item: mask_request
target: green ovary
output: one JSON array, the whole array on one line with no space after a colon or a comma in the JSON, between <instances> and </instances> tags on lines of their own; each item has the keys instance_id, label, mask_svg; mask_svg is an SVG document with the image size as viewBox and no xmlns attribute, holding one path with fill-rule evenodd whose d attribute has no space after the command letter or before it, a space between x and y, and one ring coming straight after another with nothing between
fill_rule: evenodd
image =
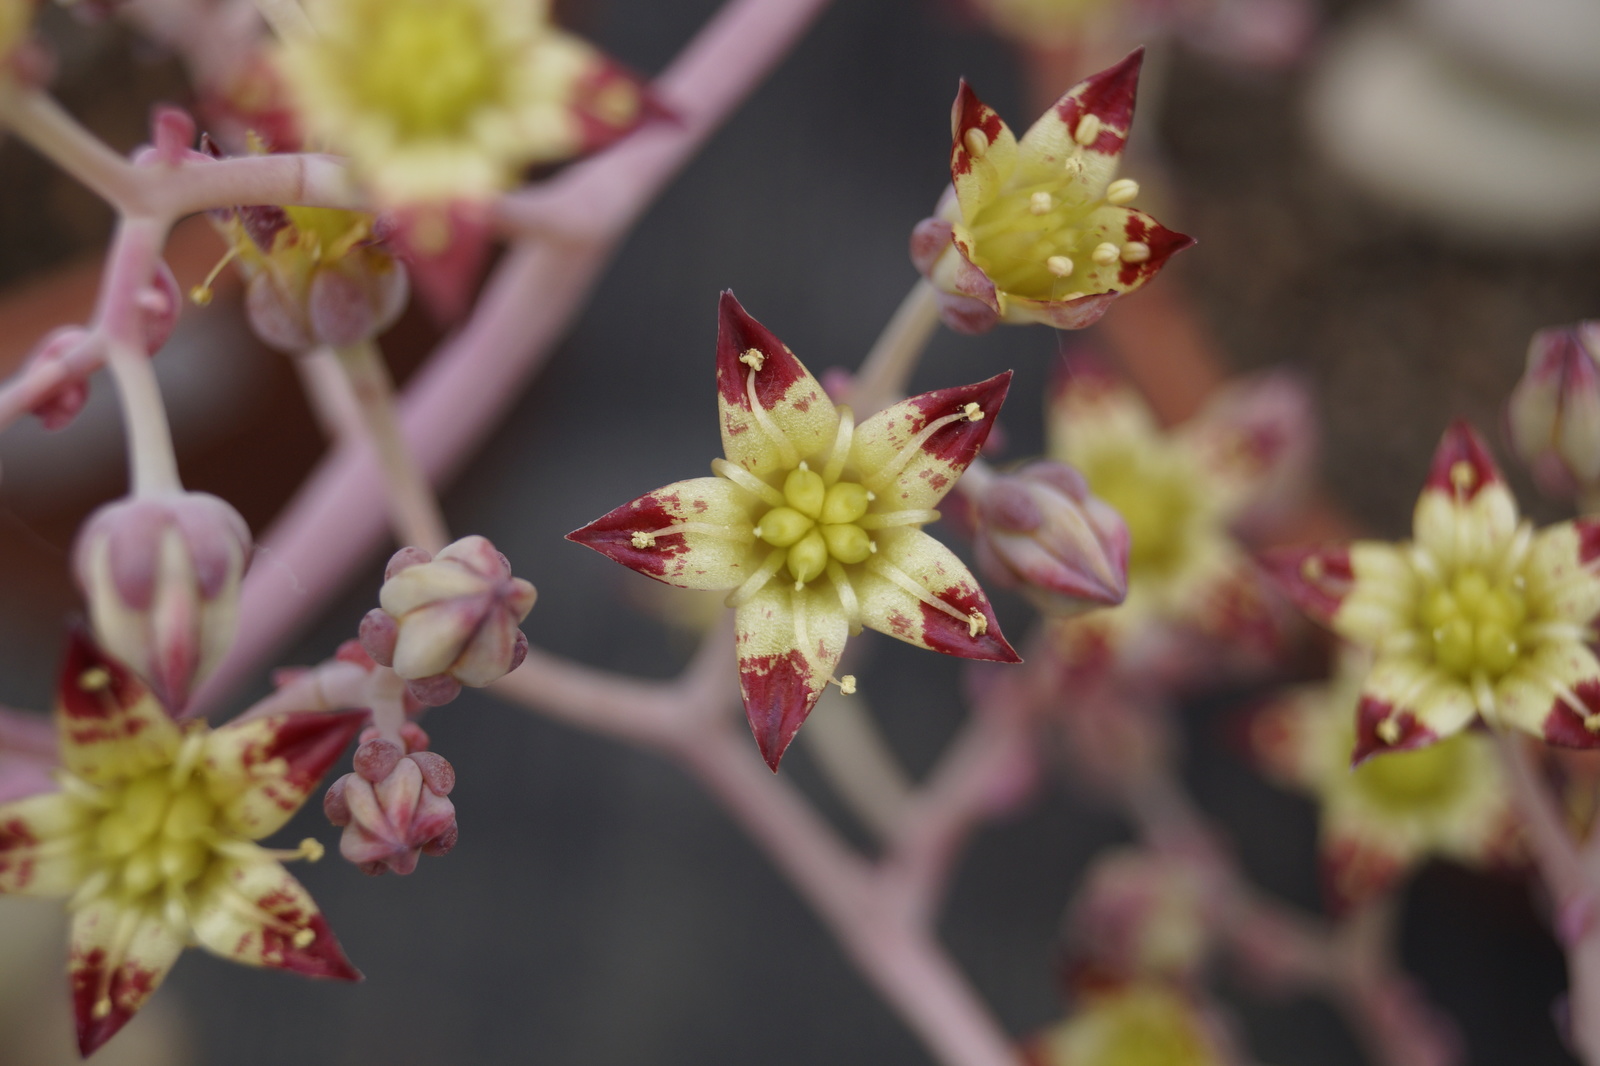
<instances>
[{"instance_id":1,"label":"green ovary","mask_svg":"<svg viewBox=\"0 0 1600 1066\"><path fill-rule=\"evenodd\" d=\"M1520 578L1495 582L1478 570L1463 570L1447 582L1430 587L1423 596L1418 613L1418 623L1438 668L1464 681L1479 675L1496 681L1518 663L1526 643L1523 634L1528 612Z\"/></svg>"},{"instance_id":2,"label":"green ovary","mask_svg":"<svg viewBox=\"0 0 1600 1066\"><path fill-rule=\"evenodd\" d=\"M870 535L857 523L866 513L871 498L865 488L856 482L838 481L830 487L820 475L803 464L788 474L782 488L785 505L772 508L758 521L755 531L760 539L775 547L788 549L786 565L797 585L804 585L824 573L830 561L851 564L863 562L874 551Z\"/></svg>"},{"instance_id":3,"label":"green ovary","mask_svg":"<svg viewBox=\"0 0 1600 1066\"><path fill-rule=\"evenodd\" d=\"M364 28L365 36L348 51L355 97L366 107L391 117L401 135L415 137L466 132L474 113L501 97L503 61L490 26L475 6L438 0L390 0Z\"/></svg>"},{"instance_id":4,"label":"green ovary","mask_svg":"<svg viewBox=\"0 0 1600 1066\"><path fill-rule=\"evenodd\" d=\"M91 828L91 845L99 857L98 868L115 872L107 893L132 903L160 889L181 892L207 871L214 855L210 846L218 813L202 782L192 779L175 789L171 787L170 769L165 768L131 780L118 792L109 793L110 807Z\"/></svg>"},{"instance_id":5,"label":"green ovary","mask_svg":"<svg viewBox=\"0 0 1600 1066\"><path fill-rule=\"evenodd\" d=\"M1113 507L1123 518L1130 535L1129 581L1168 576L1181 568L1199 507L1197 487L1191 474L1181 465L1129 448L1116 448L1088 456L1078 464L1095 495Z\"/></svg>"},{"instance_id":6,"label":"green ovary","mask_svg":"<svg viewBox=\"0 0 1600 1066\"><path fill-rule=\"evenodd\" d=\"M1446 808L1469 782L1468 744L1472 737L1456 736L1418 750L1386 753L1366 761L1351 771L1355 785L1368 800L1382 810L1398 814Z\"/></svg>"},{"instance_id":7,"label":"green ovary","mask_svg":"<svg viewBox=\"0 0 1600 1066\"><path fill-rule=\"evenodd\" d=\"M1109 239L1100 225L1091 225L1089 217L1094 204L1086 202L1067 179L1018 188L1003 193L977 213L970 226L973 237L973 260L1002 292L1038 300L1059 299L1070 293L1090 293L1099 290L1086 278L1097 266L1092 258L1094 250Z\"/></svg>"}]
</instances>

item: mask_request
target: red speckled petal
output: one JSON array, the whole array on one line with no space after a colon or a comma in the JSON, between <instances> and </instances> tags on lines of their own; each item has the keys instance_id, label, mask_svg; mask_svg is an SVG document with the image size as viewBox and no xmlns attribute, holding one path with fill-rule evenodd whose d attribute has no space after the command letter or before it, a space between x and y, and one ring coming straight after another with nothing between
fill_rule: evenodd
<instances>
[{"instance_id":1,"label":"red speckled petal","mask_svg":"<svg viewBox=\"0 0 1600 1066\"><path fill-rule=\"evenodd\" d=\"M875 513L932 508L947 494L986 441L1002 406L1012 375L1010 370L980 383L920 394L877 413L856 428L850 458L864 484L879 496L871 508ZM968 417L965 410L974 403L981 418ZM946 423L923 437L927 428L946 418Z\"/></svg>"},{"instance_id":2,"label":"red speckled petal","mask_svg":"<svg viewBox=\"0 0 1600 1066\"><path fill-rule=\"evenodd\" d=\"M82 807L63 793L51 792L0 805L0 893L39 896L61 896L74 892L84 873L84 855L71 839L83 826Z\"/></svg>"},{"instance_id":3,"label":"red speckled petal","mask_svg":"<svg viewBox=\"0 0 1600 1066\"><path fill-rule=\"evenodd\" d=\"M890 530L877 535L878 552L862 566L863 575L854 581L863 625L915 645L964 658L1009 662L1022 661L1001 634L990 603L967 568L948 548L920 530ZM949 610L934 606L929 600L937 600Z\"/></svg>"},{"instance_id":4,"label":"red speckled petal","mask_svg":"<svg viewBox=\"0 0 1600 1066\"><path fill-rule=\"evenodd\" d=\"M793 467L796 461L824 453L834 442L839 419L835 406L804 365L774 335L744 311L730 291L722 293L717 348L717 381L723 445L726 458L762 478ZM751 392L758 411L752 407Z\"/></svg>"},{"instance_id":5,"label":"red speckled petal","mask_svg":"<svg viewBox=\"0 0 1600 1066\"><path fill-rule=\"evenodd\" d=\"M744 489L718 476L679 481L641 497L568 534L566 539L585 545L635 571L679 587L717 590L737 588L761 562L750 558L755 541L751 512L756 499Z\"/></svg>"},{"instance_id":6,"label":"red speckled petal","mask_svg":"<svg viewBox=\"0 0 1600 1066\"><path fill-rule=\"evenodd\" d=\"M1496 686L1496 717L1502 722L1561 747L1584 748L1600 747L1600 662L1588 648L1576 640L1552 641Z\"/></svg>"},{"instance_id":7,"label":"red speckled petal","mask_svg":"<svg viewBox=\"0 0 1600 1066\"><path fill-rule=\"evenodd\" d=\"M319 785L323 777L370 718L366 710L340 713L293 713L274 715L226 725L207 737L202 769L212 794L235 830L249 839L259 839L281 828Z\"/></svg>"},{"instance_id":8,"label":"red speckled petal","mask_svg":"<svg viewBox=\"0 0 1600 1066\"><path fill-rule=\"evenodd\" d=\"M1331 625L1337 611L1354 586L1355 580L1348 546L1343 544L1312 548L1282 549L1265 553L1259 560L1262 567L1282 592L1313 619L1324 625Z\"/></svg>"},{"instance_id":9,"label":"red speckled petal","mask_svg":"<svg viewBox=\"0 0 1600 1066\"><path fill-rule=\"evenodd\" d=\"M963 218L969 222L998 195L1015 170L1018 152L1015 136L996 112L980 100L964 79L952 108L952 144L950 164L952 180Z\"/></svg>"},{"instance_id":10,"label":"red speckled petal","mask_svg":"<svg viewBox=\"0 0 1600 1066\"><path fill-rule=\"evenodd\" d=\"M741 688L751 728L767 764L776 772L783 754L815 704L838 663L848 635L848 620L833 590L815 585L796 591L779 576L737 610L736 640Z\"/></svg>"},{"instance_id":11,"label":"red speckled petal","mask_svg":"<svg viewBox=\"0 0 1600 1066\"><path fill-rule=\"evenodd\" d=\"M192 906L193 931L200 945L216 954L247 965L283 969L306 976L354 981L362 979L360 973L351 965L309 894L279 863L266 858L251 861L223 860L209 873Z\"/></svg>"},{"instance_id":12,"label":"red speckled petal","mask_svg":"<svg viewBox=\"0 0 1600 1066\"><path fill-rule=\"evenodd\" d=\"M672 119L671 112L652 93L644 80L613 59L599 52L580 39L555 30L547 36L563 38L589 52L585 69L574 84L569 106L580 130L580 154L587 154L603 149L648 121Z\"/></svg>"},{"instance_id":13,"label":"red speckled petal","mask_svg":"<svg viewBox=\"0 0 1600 1066\"><path fill-rule=\"evenodd\" d=\"M94 784L133 775L170 762L180 742L180 731L163 707L131 671L101 651L83 631L72 632L58 682L56 713L62 763L67 771Z\"/></svg>"},{"instance_id":14,"label":"red speckled petal","mask_svg":"<svg viewBox=\"0 0 1600 1066\"><path fill-rule=\"evenodd\" d=\"M130 908L103 898L80 909L73 918L68 968L80 1053L87 1057L114 1036L149 999L171 968L184 947L184 936L166 923L159 909Z\"/></svg>"},{"instance_id":15,"label":"red speckled petal","mask_svg":"<svg viewBox=\"0 0 1600 1066\"><path fill-rule=\"evenodd\" d=\"M1116 173L1133 118L1138 82L1144 51L1141 47L1113 66L1095 74L1074 86L1037 120L1022 138L1019 150L1019 165L1023 182L1055 177L1067 160L1076 156L1083 164L1080 180L1086 189L1086 199L1098 199ZM1074 137L1086 115L1093 115L1098 120L1099 134L1082 150Z\"/></svg>"},{"instance_id":16,"label":"red speckled petal","mask_svg":"<svg viewBox=\"0 0 1600 1066\"><path fill-rule=\"evenodd\" d=\"M1586 517L1545 528L1535 536L1526 570L1529 592L1545 604L1545 618L1586 626L1593 622L1600 613L1600 577L1595 563L1600 556L1600 518Z\"/></svg>"}]
</instances>

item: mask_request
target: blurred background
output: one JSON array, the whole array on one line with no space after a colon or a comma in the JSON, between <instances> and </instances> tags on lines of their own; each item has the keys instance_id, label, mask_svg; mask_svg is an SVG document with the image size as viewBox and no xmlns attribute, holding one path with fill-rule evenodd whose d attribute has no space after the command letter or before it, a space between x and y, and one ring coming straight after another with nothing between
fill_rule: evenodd
<instances>
[{"instance_id":1,"label":"blurred background","mask_svg":"<svg viewBox=\"0 0 1600 1066\"><path fill-rule=\"evenodd\" d=\"M1499 438L1500 412L1534 329L1600 315L1600 203L1600 153L1584 156L1582 136L1600 137L1600 90L1582 74L1531 85L1465 2L1340 0L1323 5L1309 56L1277 72L1246 68L1174 39L1157 49L1136 139L1170 176L1154 214L1200 241L1156 282L1187 294L1232 371L1287 365L1314 385L1324 429L1324 481L1339 508L1375 534L1402 536L1433 444L1451 417L1466 415ZM187 952L156 1004L96 1061L211 1064L431 1064L924 1063L927 1056L848 965L829 936L735 827L673 766L469 692L425 724L459 774L460 847L407 878L369 879L336 858L298 871L368 980L358 987L321 986ZM1020 130L1034 115L1015 55L964 13L937 0L838 3L646 216L535 387L444 499L454 529L488 535L541 591L525 629L535 644L623 673L666 678L681 666L695 635L668 622L658 587L561 538L568 531L658 484L704 473L718 446L712 375L716 293L727 286L815 370L855 366L914 279L905 242L947 183L948 105L963 75ZM980 835L956 879L942 927L949 947L1010 1031L1023 1035L1061 1016L1051 954L1058 917L1088 859L1128 830L1065 783L1050 786L1031 811ZM1550 1018L1564 970L1526 884L1433 865L1404 892L1402 951L1408 968L1464 1029L1476 1065L1569 1063ZM122 489L120 435L106 382L96 381L94 410L60 435L21 425L0 440L0 703L46 707L64 618L77 611L65 554L82 515ZM192 310L162 357L186 483L228 497L260 532L323 447L288 362L251 341L226 286L209 309ZM111 213L14 140L0 145L0 352L9 371L47 328L84 317ZM1243 863L1264 888L1317 908L1313 808L1261 782L1226 739L1225 721L1253 693L1233 690L1191 708L1185 774L1208 811L1232 831ZM150 103L187 99L180 66L110 26L86 28L52 9L45 22L61 58L62 101L120 150L140 142ZM0 969L38 960L0 980L0 1065L70 1061L59 904L0 899ZM959 665L870 634L857 675L886 732L915 773L927 769L960 720ZM919 391L1017 370L1003 422L1009 459L1039 452L1041 390L1060 347L1097 341L1029 326L971 339L941 332L912 385ZM594 0L566 5L569 22L635 68L657 72L716 7L714 0ZM1261 1001L1222 980L1256 1060L1288 1066L1346 1066L1363 1060L1339 1021L1320 1003ZM383 559L377 558L282 662L324 659L374 601ZM401 377L427 353L438 329L414 308L384 342ZM169 258L186 288L221 254L202 221L179 232ZM826 795L801 743L783 768L858 840L862 835ZM283 835L336 839L314 803ZM1021 601L1001 601L1002 620L1015 640L1030 621ZM1519 495L1542 518L1560 514L1519 479ZM1562 27L1558 2L1517 7ZM1436 171L1486 179L1455 187ZM1138 294L1110 314L1139 316Z\"/></svg>"}]
</instances>

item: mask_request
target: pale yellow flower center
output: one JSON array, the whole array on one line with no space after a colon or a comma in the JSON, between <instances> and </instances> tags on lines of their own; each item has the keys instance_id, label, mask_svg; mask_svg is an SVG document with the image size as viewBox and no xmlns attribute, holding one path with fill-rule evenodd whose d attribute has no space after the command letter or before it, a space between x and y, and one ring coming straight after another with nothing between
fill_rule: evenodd
<instances>
[{"instance_id":1,"label":"pale yellow flower center","mask_svg":"<svg viewBox=\"0 0 1600 1066\"><path fill-rule=\"evenodd\" d=\"M1122 515L1130 535L1129 582L1166 578L1180 570L1191 544L1190 535L1200 510L1198 495L1200 488L1187 467L1131 447L1107 448L1083 457L1080 467L1094 493Z\"/></svg>"},{"instance_id":2,"label":"pale yellow flower center","mask_svg":"<svg viewBox=\"0 0 1600 1066\"><path fill-rule=\"evenodd\" d=\"M1075 298L1105 289L1084 279L1089 270L1148 260L1151 251L1144 242L1114 242L1103 221L1091 216L1106 204L1125 204L1138 195L1138 183L1123 178L1110 184L1103 200L1087 200L1076 182L1082 165L1075 156L1067 161L1059 177L1049 181L1006 190L975 214L969 225L974 263L1005 293L1040 300ZM1085 129L1085 138L1092 141L1098 129Z\"/></svg>"},{"instance_id":3,"label":"pale yellow flower center","mask_svg":"<svg viewBox=\"0 0 1600 1066\"><path fill-rule=\"evenodd\" d=\"M386 0L385 4L368 6L376 17L364 27L364 37L343 50L354 97L366 107L389 118L402 137L425 137L464 132L476 112L502 98L507 66L492 25L478 5L437 0Z\"/></svg>"},{"instance_id":4,"label":"pale yellow flower center","mask_svg":"<svg viewBox=\"0 0 1600 1066\"><path fill-rule=\"evenodd\" d=\"M1416 623L1425 637L1424 646L1430 648L1436 667L1464 681L1480 675L1493 682L1515 667L1527 643L1523 631L1529 614L1522 576L1494 580L1478 569L1466 569L1439 583L1431 583L1420 599Z\"/></svg>"},{"instance_id":5,"label":"pale yellow flower center","mask_svg":"<svg viewBox=\"0 0 1600 1066\"><path fill-rule=\"evenodd\" d=\"M219 812L203 782L192 777L174 786L172 767L164 767L101 790L104 808L87 826L86 842L95 859L91 865L108 878L103 893L133 906L158 891L164 896L180 896L211 867Z\"/></svg>"},{"instance_id":6,"label":"pale yellow flower center","mask_svg":"<svg viewBox=\"0 0 1600 1066\"><path fill-rule=\"evenodd\" d=\"M1471 782L1469 771L1473 766L1467 744L1474 738L1455 736L1418 750L1387 753L1364 762L1350 772L1352 785L1372 804L1386 812L1396 814L1417 813L1448 808ZM1344 744L1340 755L1349 748Z\"/></svg>"},{"instance_id":7,"label":"pale yellow flower center","mask_svg":"<svg viewBox=\"0 0 1600 1066\"><path fill-rule=\"evenodd\" d=\"M1176 997L1157 992L1136 991L1090 1006L1056 1032L1048 1042L1047 1061L1062 1064L1092 1063L1096 1066L1207 1066L1217 1061L1187 1009Z\"/></svg>"},{"instance_id":8,"label":"pale yellow flower center","mask_svg":"<svg viewBox=\"0 0 1600 1066\"><path fill-rule=\"evenodd\" d=\"M847 565L862 563L877 549L870 534L858 523L866 514L873 495L858 482L840 479L831 483L804 462L788 473L781 487L785 505L771 508L759 520L754 528L758 538L775 547L787 548L786 567L799 588L823 575L831 559Z\"/></svg>"}]
</instances>

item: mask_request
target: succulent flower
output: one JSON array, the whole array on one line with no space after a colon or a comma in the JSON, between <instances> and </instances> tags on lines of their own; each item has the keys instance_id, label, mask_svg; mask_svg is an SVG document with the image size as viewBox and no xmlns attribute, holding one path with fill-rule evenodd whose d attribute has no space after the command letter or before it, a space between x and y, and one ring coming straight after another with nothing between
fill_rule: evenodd
<instances>
[{"instance_id":1,"label":"succulent flower","mask_svg":"<svg viewBox=\"0 0 1600 1066\"><path fill-rule=\"evenodd\" d=\"M361 727L367 713L271 715L212 729L200 720L176 723L129 670L75 635L63 665L55 714L60 742L59 790L0 805L0 894L68 897L73 917L68 967L81 1052L89 1054L112 1037L153 994L184 947L192 942L230 960L324 978L359 979L311 897L280 863L286 858L317 858L323 848L310 839L290 853L254 844L285 825Z\"/></svg>"},{"instance_id":2,"label":"succulent flower","mask_svg":"<svg viewBox=\"0 0 1600 1066\"><path fill-rule=\"evenodd\" d=\"M251 558L252 539L243 518L226 502L207 493L181 492L149 497L128 498L100 507L83 524L73 551L74 574L87 603L96 639L107 651L132 668L171 710L182 711L194 686L209 673L232 642L237 619L240 582Z\"/></svg>"},{"instance_id":3,"label":"succulent flower","mask_svg":"<svg viewBox=\"0 0 1600 1066\"><path fill-rule=\"evenodd\" d=\"M1219 1022L1184 995L1157 982L1120 986L1082 996L1073 1017L1037 1037L1023 1052L1027 1066L1231 1066L1236 1060Z\"/></svg>"},{"instance_id":4,"label":"succulent flower","mask_svg":"<svg viewBox=\"0 0 1600 1066\"><path fill-rule=\"evenodd\" d=\"M1000 322L1048 324L1063 329L1082 329L1100 318L1118 295L1133 291L1152 278L1172 255L1194 242L1128 205L1140 194L1136 180L1115 177L1132 119L1142 49L1073 87L1018 140L1002 119L963 82L952 112L951 193L946 195L935 216L919 224L912 237L912 261L940 292L940 315L951 329L979 333Z\"/></svg>"},{"instance_id":5,"label":"succulent flower","mask_svg":"<svg viewBox=\"0 0 1600 1066\"><path fill-rule=\"evenodd\" d=\"M1589 321L1570 327L1544 329L1535 334L1530 344L1525 372L1508 401L1507 417L1512 447L1530 468L1542 490L1556 496L1592 495L1600 485L1600 321Z\"/></svg>"},{"instance_id":6,"label":"succulent flower","mask_svg":"<svg viewBox=\"0 0 1600 1066\"><path fill-rule=\"evenodd\" d=\"M1420 750L1388 752L1350 768L1357 707L1370 664L1370 655L1347 648L1332 681L1289 689L1252 713L1248 733L1251 751L1267 773L1281 783L1312 795L1320 805L1320 851L1325 895L1337 909L1355 907L1384 892L1428 858L1437 855L1473 866L1505 864L1516 855L1517 822L1504 776L1490 737L1469 731Z\"/></svg>"},{"instance_id":7,"label":"succulent flower","mask_svg":"<svg viewBox=\"0 0 1600 1066\"><path fill-rule=\"evenodd\" d=\"M1420 748L1462 731L1480 716L1492 726L1518 728L1562 747L1600 747L1600 663L1587 645L1595 639L1591 625L1600 608L1600 519L1580 519L1537 530L1519 518L1518 507L1481 439L1469 425L1459 421L1444 434L1414 513L1412 541L1400 543L1373 541L1273 553L1266 560L1281 585L1311 616L1375 655L1356 710L1354 759L1358 763L1380 751Z\"/></svg>"},{"instance_id":8,"label":"succulent flower","mask_svg":"<svg viewBox=\"0 0 1600 1066\"><path fill-rule=\"evenodd\" d=\"M1309 475L1311 410L1301 389L1280 376L1241 381L1220 391L1192 421L1165 431L1136 391L1087 357L1064 359L1048 405L1049 454L1081 472L1093 494L1121 514L1128 532L1127 598L1121 607L1058 624L1054 635L1067 662L1095 669L1119 664L1141 670L1155 657L1216 663L1216 650L1225 647L1232 659L1251 661L1276 653L1284 641L1285 609L1237 540L1236 531L1259 516L1264 506L1290 496Z\"/></svg>"},{"instance_id":9,"label":"succulent flower","mask_svg":"<svg viewBox=\"0 0 1600 1066\"><path fill-rule=\"evenodd\" d=\"M725 458L712 461L716 476L673 483L622 506L567 536L649 577L685 588L731 590L727 602L735 608L741 689L750 723L765 760L773 769L833 674L848 636L866 626L922 647L968 658L1020 661L1002 636L987 599L960 559L919 528L940 516L932 507L949 491L988 436L1009 384L1010 372L976 384L918 395L880 412L858 426L849 407L836 407L794 354L725 292L721 298L717 359L718 400Z\"/></svg>"},{"instance_id":10,"label":"succulent flower","mask_svg":"<svg viewBox=\"0 0 1600 1066\"><path fill-rule=\"evenodd\" d=\"M531 583L512 575L509 561L485 537L469 536L450 544L435 556L415 547L403 549L391 558L380 594L380 607L368 613L361 626L361 643L375 661L394 670L415 697L425 704L436 705L454 700L461 686L484 687L515 669L526 655L527 641L517 626L533 607L537 593Z\"/></svg>"},{"instance_id":11,"label":"succulent flower","mask_svg":"<svg viewBox=\"0 0 1600 1066\"><path fill-rule=\"evenodd\" d=\"M402 745L369 729L356 753L353 772L336 780L326 794L323 807L332 824L345 828L339 845L342 856L373 876L388 871L405 876L415 870L420 854L443 855L453 848L459 836L454 806L447 797L455 785L455 773L448 760L426 749L426 736L413 726Z\"/></svg>"},{"instance_id":12,"label":"succulent flower","mask_svg":"<svg viewBox=\"0 0 1600 1066\"><path fill-rule=\"evenodd\" d=\"M347 155L383 205L456 199L483 200L508 186L522 166L568 158L598 148L627 132L650 113L652 106L640 82L585 42L548 24L548 0L312 0L305 8L317 32L283 41L279 66L309 137L324 147Z\"/></svg>"},{"instance_id":13,"label":"succulent flower","mask_svg":"<svg viewBox=\"0 0 1600 1066\"><path fill-rule=\"evenodd\" d=\"M1091 494L1081 473L1064 464L1039 460L1013 473L995 476L977 495L975 549L982 571L1006 587L1019 588L1043 612L1060 616L1074 615L1093 608L1121 604L1127 593L1128 530L1119 513Z\"/></svg>"}]
</instances>

